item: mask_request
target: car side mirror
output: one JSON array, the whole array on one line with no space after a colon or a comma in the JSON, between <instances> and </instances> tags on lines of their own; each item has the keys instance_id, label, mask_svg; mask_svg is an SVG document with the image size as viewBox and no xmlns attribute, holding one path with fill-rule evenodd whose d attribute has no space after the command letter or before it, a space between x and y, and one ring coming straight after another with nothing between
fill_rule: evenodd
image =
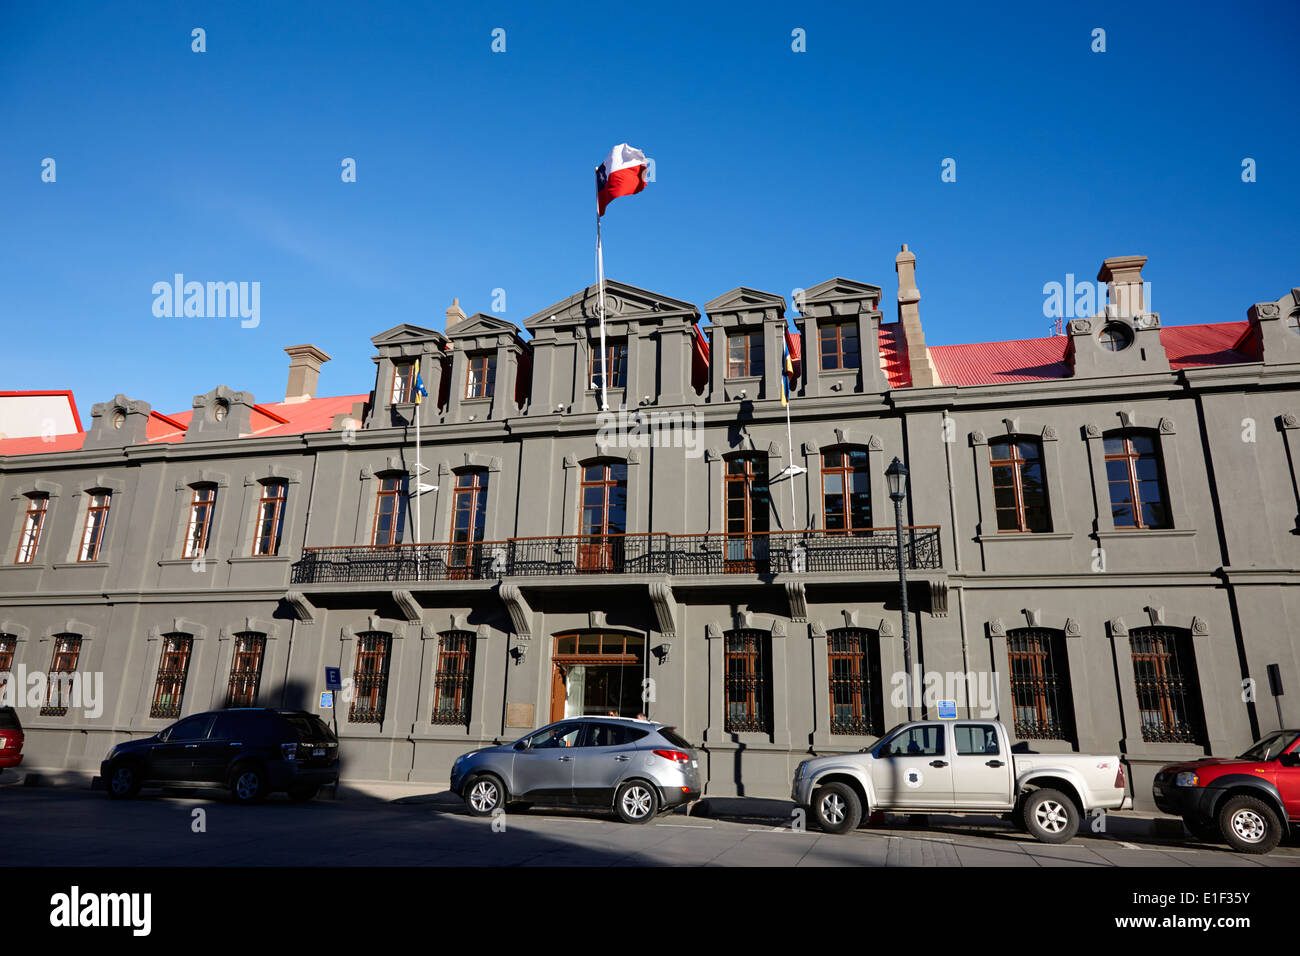
<instances>
[{"instance_id":1,"label":"car side mirror","mask_svg":"<svg viewBox=\"0 0 1300 956\"><path fill-rule=\"evenodd\" d=\"M522 740L518 741L513 745L513 749L519 751L528 750L528 742L526 738Z\"/></svg>"},{"instance_id":2,"label":"car side mirror","mask_svg":"<svg viewBox=\"0 0 1300 956\"><path fill-rule=\"evenodd\" d=\"M158 733L156 739L160 742L166 742L170 735L170 728L168 728L163 730Z\"/></svg>"}]
</instances>

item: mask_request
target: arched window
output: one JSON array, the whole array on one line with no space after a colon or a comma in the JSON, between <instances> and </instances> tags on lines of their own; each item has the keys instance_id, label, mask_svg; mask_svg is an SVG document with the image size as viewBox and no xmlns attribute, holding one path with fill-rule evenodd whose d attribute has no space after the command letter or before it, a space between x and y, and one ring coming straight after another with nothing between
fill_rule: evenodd
<instances>
[{"instance_id":1,"label":"arched window","mask_svg":"<svg viewBox=\"0 0 1300 956\"><path fill-rule=\"evenodd\" d=\"M354 695L349 714L349 721L363 723L382 723L384 719L391 644L391 634L379 632L368 632L357 635L357 651L354 672Z\"/></svg>"},{"instance_id":2,"label":"arched window","mask_svg":"<svg viewBox=\"0 0 1300 956\"><path fill-rule=\"evenodd\" d=\"M989 442L995 510L999 532L1047 532L1051 530L1050 512L1042 459L1042 444L1037 438L1008 436Z\"/></svg>"},{"instance_id":3,"label":"arched window","mask_svg":"<svg viewBox=\"0 0 1300 956\"><path fill-rule=\"evenodd\" d=\"M1014 734L1021 739L1073 739L1074 730L1073 707L1064 634L1060 631L1041 628L1024 628L1008 631L1007 638L1011 692L1014 711Z\"/></svg>"},{"instance_id":4,"label":"arched window","mask_svg":"<svg viewBox=\"0 0 1300 956\"><path fill-rule=\"evenodd\" d=\"M870 476L868 466L868 451L860 448L844 448L824 452L822 464L823 522L826 532L846 534L871 528Z\"/></svg>"},{"instance_id":5,"label":"arched window","mask_svg":"<svg viewBox=\"0 0 1300 956\"><path fill-rule=\"evenodd\" d=\"M49 673L47 678L46 701L40 712L41 716L65 716L72 697L73 682L79 661L82 639L81 635L66 633L53 635L53 649Z\"/></svg>"},{"instance_id":6,"label":"arched window","mask_svg":"<svg viewBox=\"0 0 1300 956\"><path fill-rule=\"evenodd\" d=\"M238 707L251 707L256 705L262 671L266 641L266 634L244 631L235 634L225 707L229 708Z\"/></svg>"},{"instance_id":7,"label":"arched window","mask_svg":"<svg viewBox=\"0 0 1300 956\"><path fill-rule=\"evenodd\" d=\"M1199 683L1191 635L1187 630L1163 627L1133 629L1129 634L1143 740L1149 742L1205 744L1206 736Z\"/></svg>"},{"instance_id":8,"label":"arched window","mask_svg":"<svg viewBox=\"0 0 1300 956\"><path fill-rule=\"evenodd\" d=\"M1159 529L1172 527L1158 437L1152 432L1133 431L1108 434L1103 438L1108 486L1115 528Z\"/></svg>"},{"instance_id":9,"label":"arched window","mask_svg":"<svg viewBox=\"0 0 1300 956\"><path fill-rule=\"evenodd\" d=\"M840 628L827 633L830 703L830 730L831 734L876 735L883 730L879 645L874 632L858 628Z\"/></svg>"},{"instance_id":10,"label":"arched window","mask_svg":"<svg viewBox=\"0 0 1300 956\"><path fill-rule=\"evenodd\" d=\"M435 724L468 726L473 676L473 657L475 633L467 631L449 631L440 635L438 660L434 680L434 701L431 722Z\"/></svg>"}]
</instances>

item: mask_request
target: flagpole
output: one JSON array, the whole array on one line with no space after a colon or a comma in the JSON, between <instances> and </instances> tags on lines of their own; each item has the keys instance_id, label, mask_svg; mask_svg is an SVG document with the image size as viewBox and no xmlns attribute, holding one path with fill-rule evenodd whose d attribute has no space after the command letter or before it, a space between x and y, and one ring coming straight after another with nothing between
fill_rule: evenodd
<instances>
[{"instance_id":1,"label":"flagpole","mask_svg":"<svg viewBox=\"0 0 1300 956\"><path fill-rule=\"evenodd\" d=\"M605 315L604 274L600 216L598 212L597 223L597 257L598 279L598 305L600 325L601 388L601 410L608 410L607 389L607 363Z\"/></svg>"},{"instance_id":2,"label":"flagpole","mask_svg":"<svg viewBox=\"0 0 1300 956\"><path fill-rule=\"evenodd\" d=\"M420 384L419 365L418 359L415 368L416 378L414 384L416 391L414 397L416 401L415 409L416 425L416 526L415 530L416 560L416 580L420 580L420 538L422 530L421 511L422 493L421 495L422 475L421 452L421 426L420 422L422 407L418 390Z\"/></svg>"},{"instance_id":3,"label":"flagpole","mask_svg":"<svg viewBox=\"0 0 1300 956\"><path fill-rule=\"evenodd\" d=\"M792 438L790 411L789 391L787 390L786 412L789 459L792 512L792 531L797 521L797 511L795 499L794 481L795 453ZM785 374L783 369L782 374Z\"/></svg>"}]
</instances>

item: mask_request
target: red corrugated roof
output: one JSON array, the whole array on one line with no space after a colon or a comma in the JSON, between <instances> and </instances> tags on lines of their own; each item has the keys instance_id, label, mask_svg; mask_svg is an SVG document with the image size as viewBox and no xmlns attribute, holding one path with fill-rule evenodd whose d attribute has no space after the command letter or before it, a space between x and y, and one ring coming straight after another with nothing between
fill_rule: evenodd
<instances>
[{"instance_id":1,"label":"red corrugated roof","mask_svg":"<svg viewBox=\"0 0 1300 956\"><path fill-rule=\"evenodd\" d=\"M903 340L901 323L896 322L880 325L879 344L882 366L885 371L891 388L902 388L911 386L910 364Z\"/></svg>"},{"instance_id":2,"label":"red corrugated roof","mask_svg":"<svg viewBox=\"0 0 1300 956\"><path fill-rule=\"evenodd\" d=\"M257 437L272 437L330 430L335 415L350 412L355 403L366 400L367 395L331 396L294 404L276 403L255 405L251 418L252 434ZM39 437L0 440L0 455L20 455L79 450L84 442L85 432L58 436L51 441L45 441ZM172 443L182 441L193 416L193 409L171 415L152 412L145 428L148 443Z\"/></svg>"}]
</instances>

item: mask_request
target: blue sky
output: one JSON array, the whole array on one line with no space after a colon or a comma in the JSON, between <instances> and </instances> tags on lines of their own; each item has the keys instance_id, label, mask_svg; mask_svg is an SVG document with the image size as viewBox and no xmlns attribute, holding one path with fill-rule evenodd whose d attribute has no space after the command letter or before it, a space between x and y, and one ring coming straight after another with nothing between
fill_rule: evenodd
<instances>
[{"instance_id":1,"label":"blue sky","mask_svg":"<svg viewBox=\"0 0 1300 956\"><path fill-rule=\"evenodd\" d=\"M0 389L73 388L82 412L120 391L173 413L219 383L251 391L263 402L283 397L288 345L311 342L335 356L322 375L321 394L363 393L374 385L369 337L402 321L439 328L453 295L468 312L491 311L493 289L506 290L506 318L517 322L593 281L593 168L616 142L631 142L656 160L656 181L640 196L615 201L605 219L607 276L700 304L740 284L784 295L837 274L884 286L887 321L894 316L894 256L904 241L917 253L922 318L930 345L1045 335L1043 283L1092 278L1106 255L1146 254L1154 304L1166 324L1239 320L1253 301L1273 300L1300 282L1300 162L1294 144L1300 4L1254 4L881 4L749 3L715 11L702 4L560 4L226 3L0 4L0 375ZM155 318L151 287L179 272L193 280L260 282L262 311L257 329L230 318ZM357 183L340 181L343 157L357 160ZM206 53L191 52L192 28L206 29ZM1243 158L1257 161L1257 182L1241 182ZM41 182L43 158L55 158L57 182ZM957 182L941 182L943 159L956 159ZM1093 29L1106 30L1106 53L1091 52ZM805 30L807 52L791 51L793 29ZM506 30L506 52L490 50L496 27Z\"/></svg>"}]
</instances>

